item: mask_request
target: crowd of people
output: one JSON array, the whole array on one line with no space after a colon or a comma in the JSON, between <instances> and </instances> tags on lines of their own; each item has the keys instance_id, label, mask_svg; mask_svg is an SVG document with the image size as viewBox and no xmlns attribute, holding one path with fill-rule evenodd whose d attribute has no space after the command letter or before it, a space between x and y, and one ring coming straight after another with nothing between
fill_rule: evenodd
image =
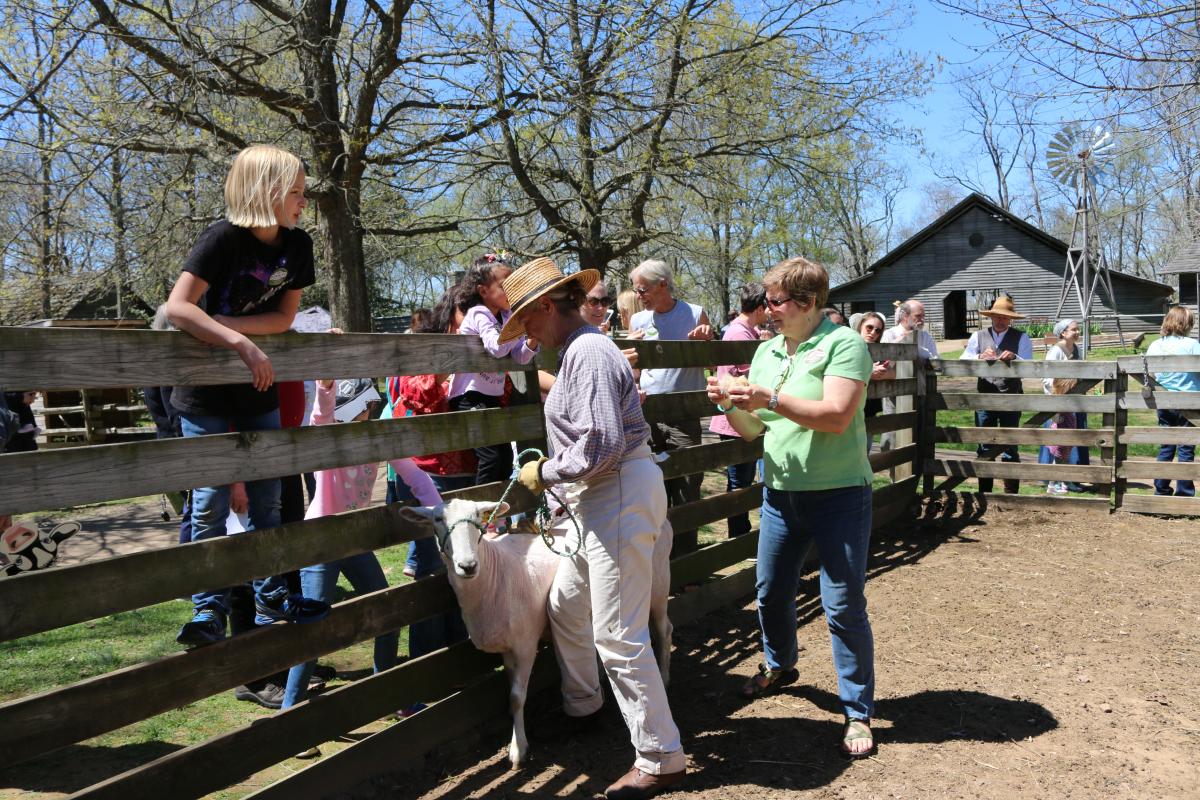
<instances>
[{"instance_id":1,"label":"crowd of people","mask_svg":"<svg viewBox=\"0 0 1200 800\"><path fill-rule=\"evenodd\" d=\"M504 253L481 254L433 308L414 316L414 332L474 336L496 361L495 371L390 377L382 394L373 379L328 377L309 386L276 384L272 362L251 337L286 331L294 322L303 289L315 282L312 240L298 225L306 205L303 164L287 151L259 144L237 154L225 184L227 217L204 230L189 255L155 327L174 327L210 344L236 351L251 375L248 384L149 388L146 399L158 409L163 435L187 437L505 407L527 401L534 388L514 384L512 376L544 347L558 348L557 365L539 373L549 449L545 456L516 465L510 443L388 461L387 500L438 505L444 492L513 478L538 495L550 487L581 524L583 546L562 560L551 591L550 614L567 715L587 719L603 702L597 655L628 728L635 755L631 770L608 787L608 798L648 798L685 779L686 757L649 640L648 613L655 544L670 533L667 508L700 499L700 474L665 479L654 455L701 444L701 420L648 421L641 407L648 396L703 389L714 406L709 430L723 440L763 438L763 458L727 467L728 491L764 483L756 567L762 664L739 692L750 700L797 681L796 594L805 557L815 547L820 563L820 591L844 721L836 746L851 759L874 753L874 643L864 590L872 519L872 472L866 419L894 409L890 400L866 400L868 383L895 378L894 363L870 358L868 344L915 340L922 360L939 357L919 300L899 302L892 324L874 310L846 316L828 306L829 274L819 263L791 257L739 291L739 306L719 332L701 307L680 299L672 270L663 260L645 260L630 273L631 288L615 296L594 269L565 274L547 257L516 266ZM202 647L258 625L312 622L328 614L339 575L361 593L384 589L388 580L373 552L255 580L251 586L207 589L192 596L193 612L177 634L180 644ZM380 465L366 464L189 491L181 542L225 536L239 511L249 532L369 506ZM762 341L749 363L722 366L708 378L700 367L638 369L637 349L614 344L616 333L633 340ZM1033 357L1030 338L1011 324L1021 318L1009 297L999 297L984 314L990 325L972 336L961 357L1003 363ZM238 696L274 708L294 706L327 674L312 660L238 691ZM461 618L450 612L411 626L410 655L421 655L465 637ZM1175 307L1150 354L1198 353L1190 312ZM443 568L433 538L411 542L404 574L420 581ZM1078 322L1063 320L1047 360L1081 359ZM374 640L374 669L385 670L397 663L399 634L390 631ZM1160 373L1153 379L1163 390L1200 391L1196 373ZM979 393L1020 394L1019 377L979 377ZM1017 427L1019 411L976 411L977 427ZM1055 463L1087 463L1087 448L1048 446L1042 456ZM1059 428L1086 428L1085 415L1059 412L1046 424ZM1191 481L1155 481L1160 494L1194 495ZM1164 445L1159 460L1192 461L1193 447ZM751 532L747 513L728 518L729 537ZM694 530L674 532L676 553L695 547ZM1163 426L1189 425L1178 411L1158 411ZM1047 379L1045 392L1069 393L1073 382ZM1003 447L1002 460L1019 461L1017 446ZM24 396L8 416L21 426Z\"/></svg>"}]
</instances>

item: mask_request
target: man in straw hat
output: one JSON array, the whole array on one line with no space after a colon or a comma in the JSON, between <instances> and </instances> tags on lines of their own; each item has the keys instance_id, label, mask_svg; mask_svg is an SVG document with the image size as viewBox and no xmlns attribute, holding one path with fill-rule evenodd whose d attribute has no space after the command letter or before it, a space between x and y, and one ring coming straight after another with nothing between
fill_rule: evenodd
<instances>
[{"instance_id":1,"label":"man in straw hat","mask_svg":"<svg viewBox=\"0 0 1200 800\"><path fill-rule=\"evenodd\" d=\"M584 534L581 552L560 562L549 601L554 644L563 677L564 710L571 717L586 717L598 711L604 701L594 655L598 651L637 753L633 768L605 791L608 798L648 798L680 782L685 774L685 757L649 639L649 612L655 544L666 521L667 499L661 470L653 460L647 441L650 434L629 362L615 344L580 315L581 301L600 278L595 269L564 275L550 258L537 258L512 273L503 283L514 312L500 333L501 344L524 334L546 346L560 348L558 376L545 401L545 418L550 457L525 464L519 480L536 495L551 485L570 507Z\"/></svg>"},{"instance_id":2,"label":"man in straw hat","mask_svg":"<svg viewBox=\"0 0 1200 800\"><path fill-rule=\"evenodd\" d=\"M1032 343L1025 333L1010 327L1013 319L1025 319L1024 315L1017 314L1011 297L1004 294L995 300L991 309L979 312L990 319L990 326L972 335L962 356L965 359L976 359L1007 364L1014 360L1032 360ZM1022 380L1015 377L978 377L976 390L981 393L1023 394ZM1020 411L976 410L976 427L1020 427ZM1005 462L1020 462L1017 445L1004 447L1001 458ZM978 478L980 492L990 492L993 487L993 478ZM1015 494L1019 488L1019 480L1004 479L1005 492ZM977 449L977 455L982 457L988 447L981 443Z\"/></svg>"}]
</instances>

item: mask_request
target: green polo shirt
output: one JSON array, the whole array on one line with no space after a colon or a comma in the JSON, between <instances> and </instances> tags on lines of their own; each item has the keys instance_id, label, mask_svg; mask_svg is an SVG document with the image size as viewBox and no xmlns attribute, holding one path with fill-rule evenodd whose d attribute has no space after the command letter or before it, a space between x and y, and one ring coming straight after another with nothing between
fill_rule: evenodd
<instances>
[{"instance_id":1,"label":"green polo shirt","mask_svg":"<svg viewBox=\"0 0 1200 800\"><path fill-rule=\"evenodd\" d=\"M868 460L863 405L861 401L851 423L844 433L836 434L812 431L764 408L755 412L766 425L764 447L765 484L773 489L789 491L813 491L871 484L873 476ZM760 346L752 360L749 382L773 389L787 370L787 378L778 390L781 394L811 400L823 399L823 380L825 376L837 376L867 383L873 366L866 345L857 332L823 319L811 337L798 345L790 370L785 336L777 336Z\"/></svg>"}]
</instances>

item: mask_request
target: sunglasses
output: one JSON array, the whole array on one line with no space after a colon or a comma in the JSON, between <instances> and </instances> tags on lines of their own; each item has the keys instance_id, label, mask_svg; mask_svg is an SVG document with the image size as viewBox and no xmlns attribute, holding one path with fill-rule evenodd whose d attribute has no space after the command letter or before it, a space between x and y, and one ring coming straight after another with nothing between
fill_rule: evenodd
<instances>
[{"instance_id":1,"label":"sunglasses","mask_svg":"<svg viewBox=\"0 0 1200 800\"><path fill-rule=\"evenodd\" d=\"M589 297L585 299L589 306L596 307L608 307L612 305L613 301L612 297L603 297L599 298Z\"/></svg>"},{"instance_id":2,"label":"sunglasses","mask_svg":"<svg viewBox=\"0 0 1200 800\"><path fill-rule=\"evenodd\" d=\"M782 299L773 298L767 295L766 301L769 306L773 308L779 308L789 302L793 302L794 298L790 297L786 297Z\"/></svg>"}]
</instances>

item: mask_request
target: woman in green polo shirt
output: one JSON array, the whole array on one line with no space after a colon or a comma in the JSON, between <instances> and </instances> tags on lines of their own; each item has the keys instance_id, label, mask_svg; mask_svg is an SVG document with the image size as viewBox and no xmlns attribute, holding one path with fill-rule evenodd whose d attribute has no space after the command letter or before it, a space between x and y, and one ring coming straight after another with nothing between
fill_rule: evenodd
<instances>
[{"instance_id":1,"label":"woman in green polo shirt","mask_svg":"<svg viewBox=\"0 0 1200 800\"><path fill-rule=\"evenodd\" d=\"M743 688L743 695L750 699L797 680L796 597L803 557L813 541L819 552L821 598L832 640L833 659L846 721L839 747L848 757L863 757L875 751L870 725L874 691L873 642L864 593L872 507L872 472L867 457L863 405L872 364L865 342L853 330L830 323L821 313L828 296L828 274L823 267L800 257L778 263L763 279L769 309L782 334L760 346L752 362L748 385L723 387L710 377L707 392L742 437L750 441L764 432L765 488L757 556L757 596L765 662Z\"/></svg>"}]
</instances>

